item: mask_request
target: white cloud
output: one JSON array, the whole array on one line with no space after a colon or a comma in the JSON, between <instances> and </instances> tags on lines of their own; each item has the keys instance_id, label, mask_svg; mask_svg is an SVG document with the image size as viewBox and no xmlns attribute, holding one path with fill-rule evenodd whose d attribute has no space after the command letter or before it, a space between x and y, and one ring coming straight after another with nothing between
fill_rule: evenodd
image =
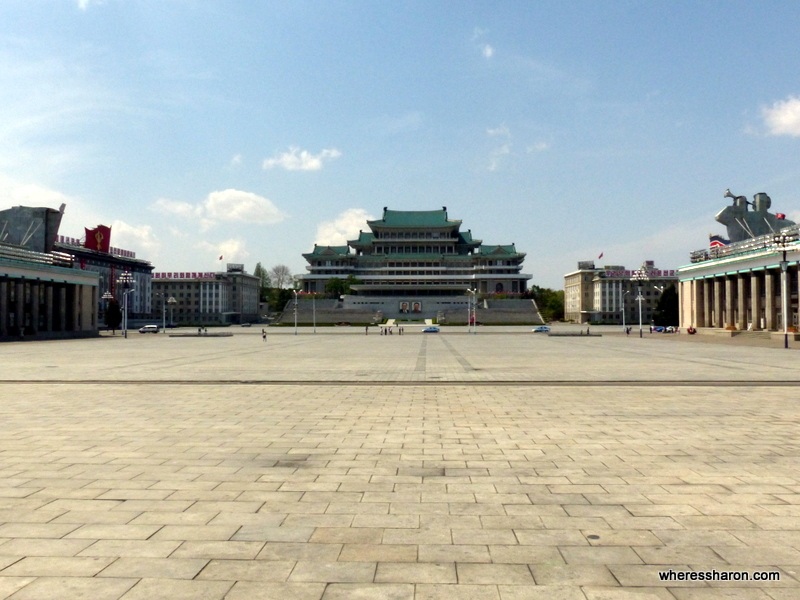
<instances>
[{"instance_id":1,"label":"white cloud","mask_svg":"<svg viewBox=\"0 0 800 600\"><path fill-rule=\"evenodd\" d=\"M485 131L489 137L512 137L509 128L504 124L495 128L490 128Z\"/></svg>"},{"instance_id":2,"label":"white cloud","mask_svg":"<svg viewBox=\"0 0 800 600\"><path fill-rule=\"evenodd\" d=\"M529 154L543 152L549 149L549 144L543 141L539 141L527 147L527 151Z\"/></svg>"},{"instance_id":3,"label":"white cloud","mask_svg":"<svg viewBox=\"0 0 800 600\"><path fill-rule=\"evenodd\" d=\"M159 198L151 207L151 209L163 214L173 215L185 218L195 217L199 215L200 211L200 208L187 202L171 200L164 198Z\"/></svg>"},{"instance_id":4,"label":"white cloud","mask_svg":"<svg viewBox=\"0 0 800 600\"><path fill-rule=\"evenodd\" d=\"M215 243L204 241L196 245L198 249L209 255L208 262L209 266L217 270L221 269L219 264L232 262L237 263L242 263L251 255L246 249L246 243L240 239L234 238Z\"/></svg>"},{"instance_id":5,"label":"white cloud","mask_svg":"<svg viewBox=\"0 0 800 600\"><path fill-rule=\"evenodd\" d=\"M233 189L211 192L204 201L198 204L193 204L183 201L160 198L151 205L150 209L161 214L172 215L183 219L198 221L201 231L207 231L220 222L242 222L256 224L274 224L282 221L288 216L279 209L268 199L254 193Z\"/></svg>"},{"instance_id":6,"label":"white cloud","mask_svg":"<svg viewBox=\"0 0 800 600\"><path fill-rule=\"evenodd\" d=\"M317 228L315 243L321 246L332 246L345 245L348 240L357 238L359 231L367 228L366 221L375 219L363 209L357 208L352 208L346 210L335 218L334 220L320 223Z\"/></svg>"},{"instance_id":7,"label":"white cloud","mask_svg":"<svg viewBox=\"0 0 800 600\"><path fill-rule=\"evenodd\" d=\"M0 173L0 198L3 198L3 203L12 206L22 205L27 206L41 206L53 208L58 208L62 203L71 204L73 199L60 192L35 184L21 182Z\"/></svg>"},{"instance_id":8,"label":"white cloud","mask_svg":"<svg viewBox=\"0 0 800 600\"><path fill-rule=\"evenodd\" d=\"M490 158L489 171L496 171L499 167L501 163L503 158L507 156L511 153L511 148L509 144L505 144L501 146L494 149L491 154Z\"/></svg>"},{"instance_id":9,"label":"white cloud","mask_svg":"<svg viewBox=\"0 0 800 600\"><path fill-rule=\"evenodd\" d=\"M490 58L494 55L494 50L492 46L488 44L483 44L481 47L481 52L484 57L485 58L489 59Z\"/></svg>"},{"instance_id":10,"label":"white cloud","mask_svg":"<svg viewBox=\"0 0 800 600\"><path fill-rule=\"evenodd\" d=\"M242 161L242 155L240 154L235 154L231 159L229 163L230 168L231 167L236 167L241 165Z\"/></svg>"},{"instance_id":11,"label":"white cloud","mask_svg":"<svg viewBox=\"0 0 800 600\"><path fill-rule=\"evenodd\" d=\"M291 171L314 171L321 170L324 162L335 159L341 156L341 152L337 149L333 148L329 149L323 149L320 153L315 155L305 150L295 147L290 147L289 151L277 155L269 159L265 159L262 166L266 170L274 168L280 168Z\"/></svg>"},{"instance_id":12,"label":"white cloud","mask_svg":"<svg viewBox=\"0 0 800 600\"><path fill-rule=\"evenodd\" d=\"M113 246L120 248L129 249L137 252L141 256L146 256L148 260L159 253L161 246L160 242L155 235L151 226L147 225L134 226L120 220L114 220L111 226L112 230L111 242Z\"/></svg>"},{"instance_id":13,"label":"white cloud","mask_svg":"<svg viewBox=\"0 0 800 600\"><path fill-rule=\"evenodd\" d=\"M254 193L231 189L212 192L203 203L204 214L208 219L223 221L237 221L261 224L274 224L282 221L287 217L269 200Z\"/></svg>"},{"instance_id":14,"label":"white cloud","mask_svg":"<svg viewBox=\"0 0 800 600\"><path fill-rule=\"evenodd\" d=\"M80 10L85 11L92 5L102 5L105 0L77 0L77 5Z\"/></svg>"},{"instance_id":15,"label":"white cloud","mask_svg":"<svg viewBox=\"0 0 800 600\"><path fill-rule=\"evenodd\" d=\"M793 137L800 137L800 98L792 96L785 100L776 102L770 107L762 108L762 115L770 135L787 135Z\"/></svg>"}]
</instances>

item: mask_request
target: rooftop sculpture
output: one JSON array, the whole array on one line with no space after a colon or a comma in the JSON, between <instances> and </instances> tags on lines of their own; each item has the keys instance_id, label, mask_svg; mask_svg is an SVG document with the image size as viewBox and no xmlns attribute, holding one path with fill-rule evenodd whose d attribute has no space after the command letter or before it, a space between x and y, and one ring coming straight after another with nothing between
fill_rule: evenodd
<instances>
[{"instance_id":1,"label":"rooftop sculpture","mask_svg":"<svg viewBox=\"0 0 800 600\"><path fill-rule=\"evenodd\" d=\"M773 214L768 211L771 205L771 199L765 192L755 194L753 202L748 201L745 196L737 196L728 189L725 193L724 197L733 199L733 203L720 211L715 217L716 221L726 226L729 242L739 242L763 235L775 233L784 228L795 225L794 221L786 219L784 214L780 213Z\"/></svg>"}]
</instances>

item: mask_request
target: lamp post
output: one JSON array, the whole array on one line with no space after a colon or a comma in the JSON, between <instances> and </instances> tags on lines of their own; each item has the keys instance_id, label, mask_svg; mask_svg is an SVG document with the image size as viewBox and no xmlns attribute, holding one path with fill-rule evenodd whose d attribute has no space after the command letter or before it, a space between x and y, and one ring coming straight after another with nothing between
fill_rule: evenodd
<instances>
[{"instance_id":1,"label":"lamp post","mask_svg":"<svg viewBox=\"0 0 800 600\"><path fill-rule=\"evenodd\" d=\"M170 308L170 325L174 325L173 316L174 305L177 303L177 300L173 297L172 296L168 298L167 303L169 304Z\"/></svg>"},{"instance_id":2,"label":"lamp post","mask_svg":"<svg viewBox=\"0 0 800 600\"><path fill-rule=\"evenodd\" d=\"M123 289L123 334L126 339L127 337L128 323L128 295L136 289L132 287L133 283L133 277L131 273L127 271L122 273L117 281L118 284L122 285Z\"/></svg>"},{"instance_id":3,"label":"lamp post","mask_svg":"<svg viewBox=\"0 0 800 600\"><path fill-rule=\"evenodd\" d=\"M312 303L313 325L313 333L316 333L316 311L315 304L316 294L315 292L312 296Z\"/></svg>"},{"instance_id":4,"label":"lamp post","mask_svg":"<svg viewBox=\"0 0 800 600\"><path fill-rule=\"evenodd\" d=\"M294 298L294 334L296 337L297 333L297 299L298 293L296 289L293 290Z\"/></svg>"},{"instance_id":5,"label":"lamp post","mask_svg":"<svg viewBox=\"0 0 800 600\"><path fill-rule=\"evenodd\" d=\"M643 283L649 279L647 272L644 268L641 268L634 272L632 279L638 287L638 294L636 299L638 303L639 321L639 330L640 338L643 338L642 325L642 303L644 300L642 293L642 289Z\"/></svg>"},{"instance_id":6,"label":"lamp post","mask_svg":"<svg viewBox=\"0 0 800 600\"><path fill-rule=\"evenodd\" d=\"M788 300L788 273L787 250L788 246L794 243L798 240L798 234L796 233L784 233L773 235L773 243L782 253L782 260L780 261L781 275L782 316L784 336L784 348L789 349L788 338L788 315L789 311Z\"/></svg>"},{"instance_id":7,"label":"lamp post","mask_svg":"<svg viewBox=\"0 0 800 600\"><path fill-rule=\"evenodd\" d=\"M101 297L101 299L105 300L104 315L104 317L108 310L108 305L110 300L114 298L110 291L107 290Z\"/></svg>"},{"instance_id":8,"label":"lamp post","mask_svg":"<svg viewBox=\"0 0 800 600\"><path fill-rule=\"evenodd\" d=\"M622 295L621 302L622 322L623 332L627 331L626 330L626 324L625 320L626 314L625 297L626 295L630 294L630 291L625 291Z\"/></svg>"},{"instance_id":9,"label":"lamp post","mask_svg":"<svg viewBox=\"0 0 800 600\"><path fill-rule=\"evenodd\" d=\"M166 297L166 293L157 292L154 296L160 297L162 301L162 330L166 330L166 303L167 301Z\"/></svg>"},{"instance_id":10,"label":"lamp post","mask_svg":"<svg viewBox=\"0 0 800 600\"><path fill-rule=\"evenodd\" d=\"M471 296L468 296L468 318L467 322L468 326L468 333L470 333L470 325L472 328L472 334L476 333L475 312L475 306L477 290L469 288L465 291Z\"/></svg>"}]
</instances>

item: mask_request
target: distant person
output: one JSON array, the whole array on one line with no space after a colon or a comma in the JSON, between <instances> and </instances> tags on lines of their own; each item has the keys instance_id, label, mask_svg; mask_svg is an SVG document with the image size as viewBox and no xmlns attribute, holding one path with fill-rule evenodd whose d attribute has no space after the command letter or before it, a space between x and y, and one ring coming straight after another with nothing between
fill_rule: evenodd
<instances>
[{"instance_id":1,"label":"distant person","mask_svg":"<svg viewBox=\"0 0 800 600\"><path fill-rule=\"evenodd\" d=\"M265 342L267 341L267 334L265 329L262 329L262 341Z\"/></svg>"}]
</instances>

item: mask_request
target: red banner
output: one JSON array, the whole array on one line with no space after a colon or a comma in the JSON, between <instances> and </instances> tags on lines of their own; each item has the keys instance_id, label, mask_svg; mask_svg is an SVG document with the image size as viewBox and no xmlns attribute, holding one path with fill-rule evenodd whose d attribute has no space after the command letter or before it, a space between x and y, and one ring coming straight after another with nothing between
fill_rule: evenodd
<instances>
[{"instance_id":1,"label":"red banner","mask_svg":"<svg viewBox=\"0 0 800 600\"><path fill-rule=\"evenodd\" d=\"M90 249L105 253L109 253L110 249L110 240L111 228L103 225L99 225L94 229L85 228L85 238L84 247Z\"/></svg>"}]
</instances>

